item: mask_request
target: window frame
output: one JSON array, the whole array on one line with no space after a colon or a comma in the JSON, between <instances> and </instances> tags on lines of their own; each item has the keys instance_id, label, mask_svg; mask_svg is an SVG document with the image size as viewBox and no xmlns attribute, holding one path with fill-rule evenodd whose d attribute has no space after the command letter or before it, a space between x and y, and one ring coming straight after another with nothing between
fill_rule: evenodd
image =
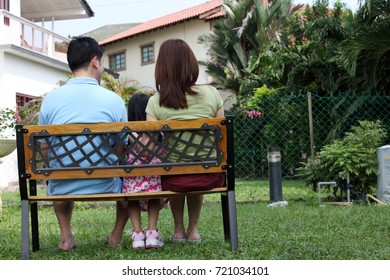
<instances>
[{"instance_id":1,"label":"window frame","mask_svg":"<svg viewBox=\"0 0 390 280\"><path fill-rule=\"evenodd\" d=\"M140 45L140 56L141 66L148 65L154 63L155 63L155 56L156 58L155 51L155 42L151 42L147 43ZM144 49L148 48L147 55L147 61L144 61L145 56L144 55ZM151 57L150 53L154 54L153 55L152 59L149 58ZM151 49L151 51L148 50Z\"/></svg>"},{"instance_id":2,"label":"window frame","mask_svg":"<svg viewBox=\"0 0 390 280\"><path fill-rule=\"evenodd\" d=\"M119 50L111 53L107 55L108 57L108 69L110 69L112 71L123 71L127 69L126 64L126 49L122 49L124 50ZM115 66L117 65L117 61L116 57L123 55L123 65L122 64L120 60L119 65L119 66L124 66L122 67L113 69L112 67L111 69L112 63L111 65L111 60L114 56L115 58ZM121 58L120 59L121 61Z\"/></svg>"},{"instance_id":3,"label":"window frame","mask_svg":"<svg viewBox=\"0 0 390 280\"><path fill-rule=\"evenodd\" d=\"M0 9L3 9L9 12L10 10L10 0L0 0ZM5 16L4 19L4 25L9 26L10 26L10 18Z\"/></svg>"},{"instance_id":4,"label":"window frame","mask_svg":"<svg viewBox=\"0 0 390 280\"><path fill-rule=\"evenodd\" d=\"M10 10L10 0L0 0L0 9L3 9L9 12Z\"/></svg>"},{"instance_id":5,"label":"window frame","mask_svg":"<svg viewBox=\"0 0 390 280\"><path fill-rule=\"evenodd\" d=\"M25 106L25 104L31 101L36 99L38 97L30 95L16 92L16 104L18 108Z\"/></svg>"}]
</instances>

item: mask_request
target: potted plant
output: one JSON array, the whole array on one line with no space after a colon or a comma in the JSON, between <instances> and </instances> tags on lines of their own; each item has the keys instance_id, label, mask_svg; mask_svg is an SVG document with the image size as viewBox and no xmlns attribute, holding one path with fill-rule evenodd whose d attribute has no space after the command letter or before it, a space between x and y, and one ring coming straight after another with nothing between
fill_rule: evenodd
<instances>
[{"instance_id":1,"label":"potted plant","mask_svg":"<svg viewBox=\"0 0 390 280\"><path fill-rule=\"evenodd\" d=\"M9 108L5 108L0 110L0 158L8 155L14 151L16 147L15 132L15 125L21 122L21 118L18 114L18 111L15 111Z\"/></svg>"}]
</instances>

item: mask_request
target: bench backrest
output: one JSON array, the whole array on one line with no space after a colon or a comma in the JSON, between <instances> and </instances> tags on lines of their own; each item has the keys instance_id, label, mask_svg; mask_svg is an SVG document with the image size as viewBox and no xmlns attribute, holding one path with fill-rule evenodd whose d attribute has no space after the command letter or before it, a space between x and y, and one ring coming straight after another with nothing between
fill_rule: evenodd
<instances>
[{"instance_id":1,"label":"bench backrest","mask_svg":"<svg viewBox=\"0 0 390 280\"><path fill-rule=\"evenodd\" d=\"M77 124L34 126L28 126L18 125L16 129L17 133L18 166L20 178L30 180L62 179L73 178L101 178L131 176L226 172L233 169L233 118L231 116L224 118L181 121L152 121L90 124ZM149 137L149 141L158 146L154 149L149 149L150 143L143 145L141 141L141 136L146 133ZM131 163L126 162L128 153L133 153L135 159ZM21 196L27 195L27 186L21 185ZM194 156L189 156L185 151L192 150ZM143 165L135 164L139 160L143 161ZM147 157L142 157L138 155L148 153ZM158 163L154 163L153 158L158 158ZM134 153L136 147L141 152Z\"/></svg>"}]
</instances>

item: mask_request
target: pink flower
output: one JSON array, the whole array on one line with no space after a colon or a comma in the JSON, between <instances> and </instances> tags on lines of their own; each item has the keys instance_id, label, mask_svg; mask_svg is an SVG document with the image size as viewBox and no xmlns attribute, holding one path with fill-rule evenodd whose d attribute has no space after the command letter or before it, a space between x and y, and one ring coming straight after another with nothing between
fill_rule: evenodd
<instances>
[{"instance_id":1,"label":"pink flower","mask_svg":"<svg viewBox=\"0 0 390 280\"><path fill-rule=\"evenodd\" d=\"M19 116L19 112L17 109L14 114L15 119L18 124L22 122L22 118Z\"/></svg>"},{"instance_id":2,"label":"pink flower","mask_svg":"<svg viewBox=\"0 0 390 280\"><path fill-rule=\"evenodd\" d=\"M253 110L249 111L248 112L248 116L251 120L252 119L256 117L259 117L263 114L259 111Z\"/></svg>"}]
</instances>

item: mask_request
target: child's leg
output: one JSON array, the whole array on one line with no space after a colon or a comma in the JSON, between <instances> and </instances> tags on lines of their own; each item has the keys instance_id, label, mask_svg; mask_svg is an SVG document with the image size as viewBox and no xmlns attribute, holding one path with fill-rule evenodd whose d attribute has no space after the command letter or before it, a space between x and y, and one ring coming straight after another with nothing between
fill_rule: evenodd
<instances>
[{"instance_id":1,"label":"child's leg","mask_svg":"<svg viewBox=\"0 0 390 280\"><path fill-rule=\"evenodd\" d=\"M139 201L129 201L128 206L128 212L131 222L133 226L133 231L131 235L132 241L132 248L135 250L144 249L145 247L145 234L141 226L141 213L139 205Z\"/></svg>"},{"instance_id":2,"label":"child's leg","mask_svg":"<svg viewBox=\"0 0 390 280\"><path fill-rule=\"evenodd\" d=\"M160 201L159 199L155 199L153 200L149 200L148 203L148 214L149 222L148 229L146 232L146 237L145 244L146 248L160 248L164 245L164 241L162 236L157 229L157 223L160 207Z\"/></svg>"},{"instance_id":3,"label":"child's leg","mask_svg":"<svg viewBox=\"0 0 390 280\"><path fill-rule=\"evenodd\" d=\"M144 231L142 230L141 221L141 215L139 206L139 202L138 200L136 201L128 201L128 205L127 210L133 227L133 231L137 232Z\"/></svg>"},{"instance_id":4,"label":"child's leg","mask_svg":"<svg viewBox=\"0 0 390 280\"><path fill-rule=\"evenodd\" d=\"M148 200L148 229L154 230L157 228L157 224L160 208L160 200L158 199Z\"/></svg>"}]
</instances>

